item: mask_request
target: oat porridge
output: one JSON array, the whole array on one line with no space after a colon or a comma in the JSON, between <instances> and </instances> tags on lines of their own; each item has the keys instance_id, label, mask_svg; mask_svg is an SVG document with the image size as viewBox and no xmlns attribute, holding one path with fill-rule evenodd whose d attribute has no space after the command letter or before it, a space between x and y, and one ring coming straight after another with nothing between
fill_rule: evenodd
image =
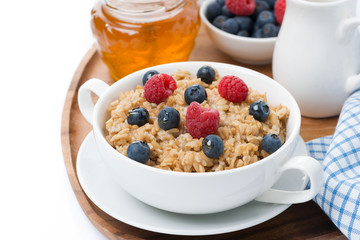
<instances>
[{"instance_id":1,"label":"oat porridge","mask_svg":"<svg viewBox=\"0 0 360 240\"><path fill-rule=\"evenodd\" d=\"M172 75L160 74L155 74L144 81L145 85L124 93L120 93L118 100L113 101L108 108L110 116L106 123L106 140L120 153L134 159L130 154L142 154L146 155L144 163L150 166L167 170L185 172L212 172L242 167L259 161L273 152L284 143L286 135L286 123L289 116L289 109L283 105L268 106L266 93L261 93L246 86L246 79L239 81L237 76L219 76L218 72L209 66L203 66L203 75L199 69L196 77L185 70L177 70ZM258 110L265 109L266 114ZM207 79L213 74L213 79ZM270 148L265 146L270 144ZM146 151L142 151L144 146Z\"/></svg>"}]
</instances>

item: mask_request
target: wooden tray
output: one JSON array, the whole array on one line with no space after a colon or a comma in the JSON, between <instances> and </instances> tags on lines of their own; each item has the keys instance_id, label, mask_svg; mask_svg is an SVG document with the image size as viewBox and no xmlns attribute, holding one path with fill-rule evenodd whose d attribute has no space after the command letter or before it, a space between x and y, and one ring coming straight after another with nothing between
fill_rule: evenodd
<instances>
[{"instance_id":1,"label":"wooden tray","mask_svg":"<svg viewBox=\"0 0 360 240\"><path fill-rule=\"evenodd\" d=\"M208 239L212 240L219 239L301 239L346 239L344 235L339 231L317 204L312 201L306 203L293 205L283 213L272 219L266 222L250 228L230 233L209 236L189 237L161 234L144 230L128 225L117 220L106 214L94 204L86 195L82 189L77 178L76 167L76 159L79 147L86 136L91 130L90 124L84 119L79 110L77 102L77 92L79 87L87 80L91 78L99 78L111 84L114 82L110 76L106 67L102 62L94 46L84 57L77 70L74 76L68 91L63 111L62 122L62 144L64 159L68 176L75 194L83 210L95 227L110 239L122 239L126 240L147 239L183 239L187 238L196 239ZM192 53L190 60L199 60L223 62L244 66L263 73L271 77L272 76L271 65L256 66L239 64L216 49L208 38L202 26L198 36L195 48ZM301 135L305 141L334 133L337 118L317 119L302 118Z\"/></svg>"}]
</instances>

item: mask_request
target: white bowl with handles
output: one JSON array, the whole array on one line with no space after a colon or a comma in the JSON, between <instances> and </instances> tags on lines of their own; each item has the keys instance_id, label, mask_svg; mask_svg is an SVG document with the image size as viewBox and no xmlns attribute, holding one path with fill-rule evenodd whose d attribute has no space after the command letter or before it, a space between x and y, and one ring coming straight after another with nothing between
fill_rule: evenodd
<instances>
[{"instance_id":1,"label":"white bowl with handles","mask_svg":"<svg viewBox=\"0 0 360 240\"><path fill-rule=\"evenodd\" d=\"M125 92L134 88L138 85L142 85L142 76L149 68L138 71L123 78L109 86L103 81L96 79L88 80L79 88L78 99L80 109L85 118L92 124L98 150L113 179L132 196L154 207L173 212L189 214L202 214L213 213L228 210L245 204L255 199L264 202L287 204L304 202L313 198L319 191L323 184L323 174L321 164L311 157L303 156L291 158L295 148L299 134L301 119L299 107L290 93L279 84L263 74L238 66L212 62L179 62L150 67L162 73L171 74L178 69L189 70L194 76L201 66L210 65L218 70L220 76L235 75L243 79L248 86L262 93L266 92L269 105L281 104L287 106L290 110L290 115L287 124L287 134L285 143L275 152L269 156L255 163L239 168L217 172L195 173L173 172L152 167L137 162L119 153L105 139L105 122L108 118L107 108L111 102L118 98L120 92ZM297 169L304 172L310 180L311 188L301 191L282 191L270 188L286 169ZM90 93L94 93L100 97L94 106Z\"/></svg>"}]
</instances>

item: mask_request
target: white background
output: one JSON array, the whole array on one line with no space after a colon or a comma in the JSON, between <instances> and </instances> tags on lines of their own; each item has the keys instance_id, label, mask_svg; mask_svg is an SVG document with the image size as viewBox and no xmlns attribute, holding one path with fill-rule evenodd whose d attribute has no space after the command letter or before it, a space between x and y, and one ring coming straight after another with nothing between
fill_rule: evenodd
<instances>
[{"instance_id":1,"label":"white background","mask_svg":"<svg viewBox=\"0 0 360 240\"><path fill-rule=\"evenodd\" d=\"M89 221L78 204L67 177L62 154L60 131L62 110L69 85L76 69L81 60L94 42L90 28L90 12L95 0L0 0L0 142L0 240L24 239L99 240L105 238Z\"/></svg>"},{"instance_id":2,"label":"white background","mask_svg":"<svg viewBox=\"0 0 360 240\"><path fill-rule=\"evenodd\" d=\"M73 75L82 58L92 45L94 41L90 28L90 12L95 0L63 0L59 1L39 0L0 0L0 125L0 239L84 239L88 240L105 238L90 222L82 211L70 186L66 173L62 154L60 136L61 116L66 94Z\"/></svg>"}]
</instances>

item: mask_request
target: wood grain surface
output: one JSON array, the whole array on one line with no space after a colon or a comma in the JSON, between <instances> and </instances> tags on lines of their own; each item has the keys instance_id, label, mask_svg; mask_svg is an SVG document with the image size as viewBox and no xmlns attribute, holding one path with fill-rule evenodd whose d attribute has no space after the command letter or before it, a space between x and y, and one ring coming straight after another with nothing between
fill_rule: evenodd
<instances>
[{"instance_id":1,"label":"wood grain surface","mask_svg":"<svg viewBox=\"0 0 360 240\"><path fill-rule=\"evenodd\" d=\"M103 233L108 239L127 240L150 239L160 239L164 240L177 239L208 239L212 240L229 239L264 239L269 240L276 239L289 239L338 240L346 238L335 226L317 204L312 201L306 203L293 205L284 212L274 218L256 226L246 229L230 233L208 236L191 237L171 235L157 233L144 230L128 225L117 220L108 215L91 202L82 189L77 178L76 169L76 159L79 147L86 136L91 130L90 124L84 119L79 110L77 102L77 92L82 83L91 78L98 78L103 80L110 84L114 82L109 73L106 67L101 60L94 45L84 57L72 79L63 108L62 125L62 145L64 161L70 182L76 196L84 212L97 229ZM208 38L202 26L196 41L196 45L191 55L190 60L209 61L214 61L228 63L250 68L272 77L271 64L259 66L247 65L236 62L226 55L216 49ZM305 141L324 136L333 134L337 122L337 118L313 119L303 117L300 134Z\"/></svg>"}]
</instances>

